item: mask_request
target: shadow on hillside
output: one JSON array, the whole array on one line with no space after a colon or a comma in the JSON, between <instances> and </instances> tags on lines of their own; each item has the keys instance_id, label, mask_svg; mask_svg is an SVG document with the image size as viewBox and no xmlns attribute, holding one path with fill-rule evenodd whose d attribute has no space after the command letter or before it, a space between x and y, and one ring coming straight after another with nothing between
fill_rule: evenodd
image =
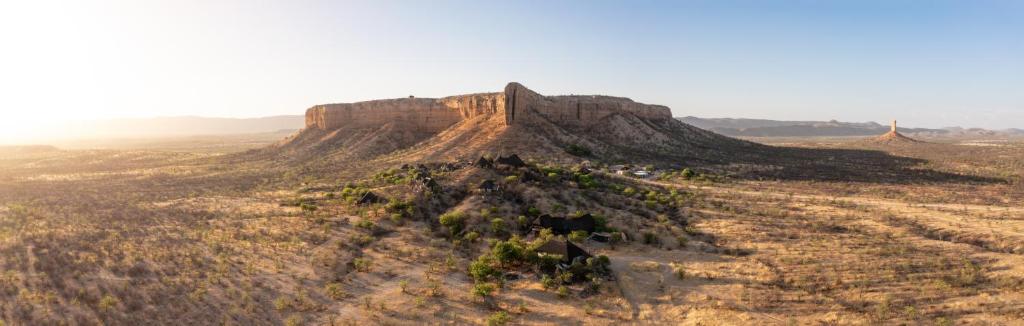
<instances>
[{"instance_id":1,"label":"shadow on hillside","mask_svg":"<svg viewBox=\"0 0 1024 326\"><path fill-rule=\"evenodd\" d=\"M878 150L856 149L831 149L765 146L752 155L738 155L733 163L744 163L743 166L755 166L749 169L731 167L727 168L736 177L747 179L767 179L809 181L828 181L897 184L950 183L973 183L978 184L1007 183L1005 179L973 175L960 174L934 170L923 167L928 161L924 159L897 156Z\"/></svg>"}]
</instances>

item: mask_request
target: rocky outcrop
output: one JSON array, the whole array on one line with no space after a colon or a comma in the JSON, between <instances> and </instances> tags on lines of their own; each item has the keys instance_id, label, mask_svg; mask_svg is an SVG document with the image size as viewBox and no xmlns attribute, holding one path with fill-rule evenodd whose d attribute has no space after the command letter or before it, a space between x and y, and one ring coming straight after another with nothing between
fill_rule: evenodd
<instances>
[{"instance_id":1,"label":"rocky outcrop","mask_svg":"<svg viewBox=\"0 0 1024 326\"><path fill-rule=\"evenodd\" d=\"M588 127L611 115L618 114L631 114L644 119L671 119L671 113L668 107L638 103L626 98L603 96L543 96L517 83L509 83L503 92L462 95L437 99L423 98L409 98L335 104L316 105L306 111L306 128L326 129L376 127L392 122L408 130L422 132L439 132L460 121L486 115L504 114L506 125L525 124L542 119L567 127Z\"/></svg>"}]
</instances>

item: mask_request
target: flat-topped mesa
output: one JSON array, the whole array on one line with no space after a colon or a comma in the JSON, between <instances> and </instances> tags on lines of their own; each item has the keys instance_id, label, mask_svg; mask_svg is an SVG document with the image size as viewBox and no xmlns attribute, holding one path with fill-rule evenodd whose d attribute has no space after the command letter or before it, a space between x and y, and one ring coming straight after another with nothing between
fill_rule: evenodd
<instances>
[{"instance_id":1,"label":"flat-topped mesa","mask_svg":"<svg viewBox=\"0 0 1024 326\"><path fill-rule=\"evenodd\" d=\"M653 120L673 119L669 107L657 105L651 105L635 102L627 98L606 96L544 96L530 90L521 84L512 82L505 87L505 104L506 124L510 125L534 120L542 117L559 125L566 126L585 127L598 123L602 118L619 113L630 113L642 118Z\"/></svg>"},{"instance_id":2,"label":"flat-topped mesa","mask_svg":"<svg viewBox=\"0 0 1024 326\"><path fill-rule=\"evenodd\" d=\"M501 114L505 116L505 125L526 124L537 119L544 119L563 126L587 127L603 118L616 113L630 113L646 119L671 119L671 113L668 107L638 103L626 98L603 96L543 96L517 83L510 83L502 93L486 93L452 96L438 99L424 98L405 98L348 103L317 105L306 110L306 127L320 129L377 127L389 123L397 123L411 131L426 132L439 132L463 120L485 115Z\"/></svg>"}]
</instances>

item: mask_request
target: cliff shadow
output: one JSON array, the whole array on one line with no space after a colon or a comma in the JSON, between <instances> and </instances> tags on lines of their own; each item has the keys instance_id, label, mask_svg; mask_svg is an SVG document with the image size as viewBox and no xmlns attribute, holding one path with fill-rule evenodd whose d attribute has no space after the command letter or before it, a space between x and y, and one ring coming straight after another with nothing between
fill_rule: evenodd
<instances>
[{"instance_id":1,"label":"cliff shadow","mask_svg":"<svg viewBox=\"0 0 1024 326\"><path fill-rule=\"evenodd\" d=\"M856 182L888 184L926 184L930 183L983 184L1006 183L1010 180L985 176L954 173L936 170L927 166L927 159L894 155L880 150L866 149L837 149L784 147L764 145L751 155L738 155L733 163L741 163L758 168L746 170L728 169L736 177L755 180L768 179L804 181Z\"/></svg>"}]
</instances>

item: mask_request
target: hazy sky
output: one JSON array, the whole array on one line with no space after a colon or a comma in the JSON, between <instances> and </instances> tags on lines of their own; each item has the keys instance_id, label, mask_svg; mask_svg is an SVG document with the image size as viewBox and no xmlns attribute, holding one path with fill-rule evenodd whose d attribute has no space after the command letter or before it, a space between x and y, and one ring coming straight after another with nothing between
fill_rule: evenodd
<instances>
[{"instance_id":1,"label":"hazy sky","mask_svg":"<svg viewBox=\"0 0 1024 326\"><path fill-rule=\"evenodd\" d=\"M0 137L23 137L48 120L191 115L247 117L301 113L312 104L410 96L428 97L501 90L507 81L518 81L543 94L609 94L670 106L676 116L731 117L865 121L900 120L909 126L936 127L956 125L993 128L1024 127L1024 1L458 1L357 2L337 1L20 1L0 0Z\"/></svg>"}]
</instances>

